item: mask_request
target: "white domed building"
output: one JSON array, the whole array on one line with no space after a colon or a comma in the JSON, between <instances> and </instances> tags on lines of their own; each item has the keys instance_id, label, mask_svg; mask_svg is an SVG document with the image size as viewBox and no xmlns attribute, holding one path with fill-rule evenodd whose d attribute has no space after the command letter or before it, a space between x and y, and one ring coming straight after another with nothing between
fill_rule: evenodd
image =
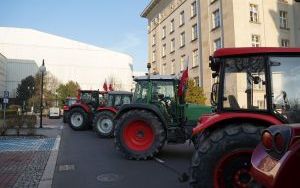
<instances>
[{"instance_id":1,"label":"white domed building","mask_svg":"<svg viewBox=\"0 0 300 188\"><path fill-rule=\"evenodd\" d=\"M43 58L44 59L47 70L51 72L57 79L63 83L65 83L70 80L77 81L80 85L82 89L102 89L104 81L113 78L118 89L130 91L132 86L133 64L133 60L131 56L121 53L102 48L76 41L50 34L31 29L16 28L0 27L0 53L9 59L27 59L34 60L39 67L42 63Z\"/></svg>"}]
</instances>

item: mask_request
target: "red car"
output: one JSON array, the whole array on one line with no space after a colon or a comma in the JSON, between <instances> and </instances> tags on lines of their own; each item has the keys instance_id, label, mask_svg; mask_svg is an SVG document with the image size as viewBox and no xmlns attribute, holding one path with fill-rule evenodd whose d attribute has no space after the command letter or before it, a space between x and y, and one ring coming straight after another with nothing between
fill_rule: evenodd
<instances>
[{"instance_id":1,"label":"red car","mask_svg":"<svg viewBox=\"0 0 300 188\"><path fill-rule=\"evenodd\" d=\"M252 168L251 172L256 181L262 184L268 188L283 188L300 187L300 173L299 175L300 167L300 124L288 124L286 125L277 126L277 125L269 127L268 129L264 130L261 139L261 143L257 147L253 153L251 161L253 167Z\"/></svg>"}]
</instances>

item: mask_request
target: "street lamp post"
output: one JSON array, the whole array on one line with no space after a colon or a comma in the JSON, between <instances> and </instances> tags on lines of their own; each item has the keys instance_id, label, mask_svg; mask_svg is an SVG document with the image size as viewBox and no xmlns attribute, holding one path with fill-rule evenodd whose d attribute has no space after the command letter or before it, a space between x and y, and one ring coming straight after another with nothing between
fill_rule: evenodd
<instances>
[{"instance_id":1,"label":"street lamp post","mask_svg":"<svg viewBox=\"0 0 300 188\"><path fill-rule=\"evenodd\" d=\"M43 62L41 66L39 67L39 71L41 74L41 89L40 104L40 128L42 128L42 119L43 103L43 83L44 85L43 81L44 82L43 78L44 80L44 75L46 71L46 69L45 64L43 59Z\"/></svg>"}]
</instances>

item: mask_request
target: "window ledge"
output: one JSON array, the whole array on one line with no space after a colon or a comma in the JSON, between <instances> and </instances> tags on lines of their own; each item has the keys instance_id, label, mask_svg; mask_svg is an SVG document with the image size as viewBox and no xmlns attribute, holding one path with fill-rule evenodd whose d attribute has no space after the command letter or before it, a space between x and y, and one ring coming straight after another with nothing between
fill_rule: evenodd
<instances>
[{"instance_id":1,"label":"window ledge","mask_svg":"<svg viewBox=\"0 0 300 188\"><path fill-rule=\"evenodd\" d=\"M163 39L161 40L163 40L167 37L165 36L161 38Z\"/></svg>"},{"instance_id":2,"label":"window ledge","mask_svg":"<svg viewBox=\"0 0 300 188\"><path fill-rule=\"evenodd\" d=\"M170 30L170 34L174 33L175 30L171 31Z\"/></svg>"},{"instance_id":3,"label":"window ledge","mask_svg":"<svg viewBox=\"0 0 300 188\"><path fill-rule=\"evenodd\" d=\"M194 69L199 67L199 65L194 65L196 66L191 67L191 69Z\"/></svg>"},{"instance_id":4,"label":"window ledge","mask_svg":"<svg viewBox=\"0 0 300 188\"><path fill-rule=\"evenodd\" d=\"M197 15L198 14L195 14L190 17L191 20L195 18Z\"/></svg>"},{"instance_id":5,"label":"window ledge","mask_svg":"<svg viewBox=\"0 0 300 188\"><path fill-rule=\"evenodd\" d=\"M185 47L185 45L181 45L183 46L180 46L180 49Z\"/></svg>"},{"instance_id":6,"label":"window ledge","mask_svg":"<svg viewBox=\"0 0 300 188\"><path fill-rule=\"evenodd\" d=\"M254 21L250 21L252 20L248 21L252 24L262 24L258 21L256 22Z\"/></svg>"},{"instance_id":7,"label":"window ledge","mask_svg":"<svg viewBox=\"0 0 300 188\"><path fill-rule=\"evenodd\" d=\"M193 39L192 38L191 42L197 41L198 38L197 37Z\"/></svg>"},{"instance_id":8,"label":"window ledge","mask_svg":"<svg viewBox=\"0 0 300 188\"><path fill-rule=\"evenodd\" d=\"M290 29L291 28L280 27L280 29L289 31Z\"/></svg>"},{"instance_id":9,"label":"window ledge","mask_svg":"<svg viewBox=\"0 0 300 188\"><path fill-rule=\"evenodd\" d=\"M180 26L179 24L179 28L185 25L184 24L183 22Z\"/></svg>"},{"instance_id":10,"label":"window ledge","mask_svg":"<svg viewBox=\"0 0 300 188\"><path fill-rule=\"evenodd\" d=\"M210 5L214 4L217 0L214 0L210 2Z\"/></svg>"},{"instance_id":11,"label":"window ledge","mask_svg":"<svg viewBox=\"0 0 300 188\"><path fill-rule=\"evenodd\" d=\"M162 58L165 58L166 56L167 55L163 55Z\"/></svg>"},{"instance_id":12,"label":"window ledge","mask_svg":"<svg viewBox=\"0 0 300 188\"><path fill-rule=\"evenodd\" d=\"M172 54L176 51L174 50L169 53Z\"/></svg>"},{"instance_id":13,"label":"window ledge","mask_svg":"<svg viewBox=\"0 0 300 188\"><path fill-rule=\"evenodd\" d=\"M211 29L212 32L220 28L220 26L217 26Z\"/></svg>"}]
</instances>

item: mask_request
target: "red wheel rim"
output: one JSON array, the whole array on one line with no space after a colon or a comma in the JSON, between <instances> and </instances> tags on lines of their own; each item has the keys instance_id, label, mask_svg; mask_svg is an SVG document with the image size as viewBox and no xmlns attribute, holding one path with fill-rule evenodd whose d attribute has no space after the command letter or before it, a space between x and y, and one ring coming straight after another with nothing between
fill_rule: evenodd
<instances>
[{"instance_id":1,"label":"red wheel rim","mask_svg":"<svg viewBox=\"0 0 300 188\"><path fill-rule=\"evenodd\" d=\"M225 173L224 172L225 168L229 167L231 163L235 162L236 163L245 163L247 157L251 158L252 151L246 150L242 151L239 151L233 152L222 157L220 161L218 162L214 172L214 187L217 188L225 188L226 181L230 181L233 185L234 187L239 188L248 188L251 181L253 181L250 170L251 168L250 159L248 164L241 164L240 167L233 170L232 177L230 177L230 180L224 178L224 174L229 175Z\"/></svg>"},{"instance_id":2,"label":"red wheel rim","mask_svg":"<svg viewBox=\"0 0 300 188\"><path fill-rule=\"evenodd\" d=\"M154 141L154 137L155 137L152 127L147 123L143 121L139 120L128 123L124 128L123 136L126 146L130 149L136 151L144 151L150 148L152 145Z\"/></svg>"}]
</instances>

